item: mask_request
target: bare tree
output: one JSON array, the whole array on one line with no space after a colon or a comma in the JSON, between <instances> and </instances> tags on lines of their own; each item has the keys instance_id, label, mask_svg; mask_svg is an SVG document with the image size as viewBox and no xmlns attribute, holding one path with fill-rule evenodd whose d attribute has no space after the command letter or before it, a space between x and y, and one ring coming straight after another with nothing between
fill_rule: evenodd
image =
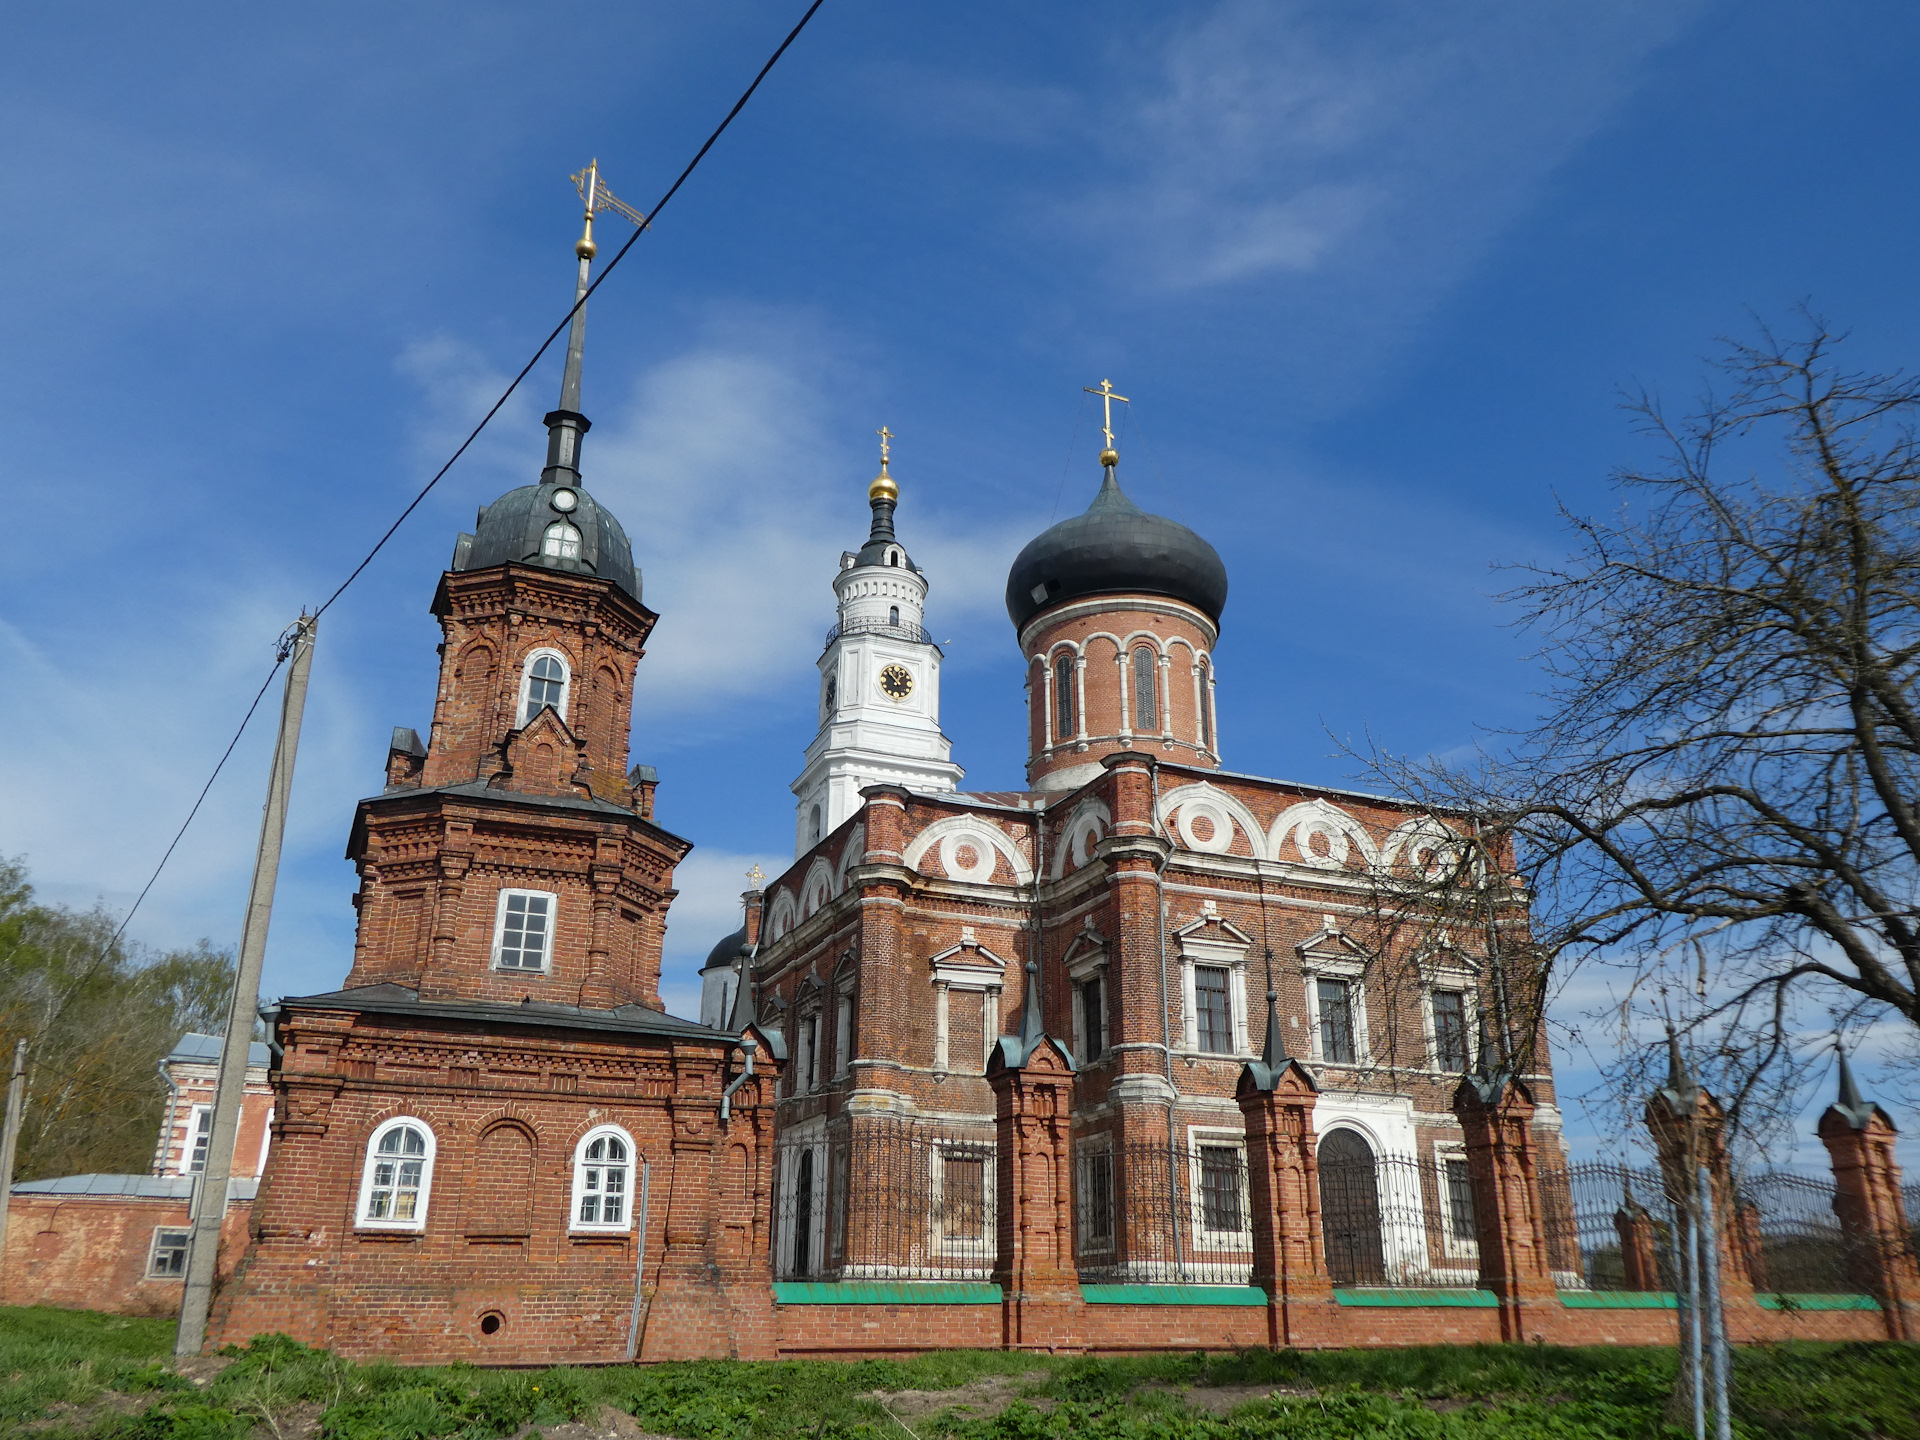
<instances>
[{"instance_id":1,"label":"bare tree","mask_svg":"<svg viewBox=\"0 0 1920 1440\"><path fill-rule=\"evenodd\" d=\"M1628 999L1687 996L1684 1020L1735 1121L1752 1131L1778 1107L1806 1053L1795 1035L1810 1006L1846 1020L1889 1020L1920 1041L1920 919L1915 900L1920 867L1920 467L1915 431L1920 382L1903 374L1848 371L1837 360L1840 339L1809 315L1805 338L1732 343L1715 368L1720 389L1676 421L1643 392L1628 407L1660 454L1655 466L1616 473L1622 505L1606 520L1564 513L1579 543L1564 566L1524 568L1525 581L1506 596L1539 638L1550 685L1540 722L1467 766L1367 756L1375 775L1437 807L1478 815L1496 851L1510 838L1536 892L1533 940L1561 978L1583 961L1624 966Z\"/></svg>"}]
</instances>

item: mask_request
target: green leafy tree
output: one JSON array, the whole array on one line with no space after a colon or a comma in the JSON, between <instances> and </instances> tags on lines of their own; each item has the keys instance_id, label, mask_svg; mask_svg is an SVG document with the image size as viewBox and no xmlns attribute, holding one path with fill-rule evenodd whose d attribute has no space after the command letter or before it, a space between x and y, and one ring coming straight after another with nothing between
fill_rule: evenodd
<instances>
[{"instance_id":1,"label":"green leafy tree","mask_svg":"<svg viewBox=\"0 0 1920 1440\"><path fill-rule=\"evenodd\" d=\"M80 1173L142 1173L151 1166L166 1090L157 1068L182 1032L215 1029L224 1023L234 972L232 957L204 941L190 949L152 953L117 938L114 919L100 909L84 912L37 904L23 864L0 859L0 1056L10 1056L16 1039L29 1042L28 1097L16 1159L16 1180Z\"/></svg>"}]
</instances>

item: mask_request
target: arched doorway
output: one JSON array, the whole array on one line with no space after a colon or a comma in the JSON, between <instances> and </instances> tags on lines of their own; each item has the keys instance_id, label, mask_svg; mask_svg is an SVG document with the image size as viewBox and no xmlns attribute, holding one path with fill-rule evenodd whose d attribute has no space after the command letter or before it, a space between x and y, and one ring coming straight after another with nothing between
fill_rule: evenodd
<instances>
[{"instance_id":1,"label":"arched doorway","mask_svg":"<svg viewBox=\"0 0 1920 1440\"><path fill-rule=\"evenodd\" d=\"M1381 1214L1375 1153L1365 1137L1352 1129L1331 1130L1320 1142L1318 1160L1322 1228L1328 1270L1335 1285L1379 1285L1385 1283Z\"/></svg>"}]
</instances>

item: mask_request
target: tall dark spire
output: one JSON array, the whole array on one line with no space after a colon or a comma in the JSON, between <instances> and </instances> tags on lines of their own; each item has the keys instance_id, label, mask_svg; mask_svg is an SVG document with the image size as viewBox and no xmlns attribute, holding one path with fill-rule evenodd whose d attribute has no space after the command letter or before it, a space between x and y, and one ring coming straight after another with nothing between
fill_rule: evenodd
<instances>
[{"instance_id":1,"label":"tall dark spire","mask_svg":"<svg viewBox=\"0 0 1920 1440\"><path fill-rule=\"evenodd\" d=\"M565 360L559 407L545 416L544 422L549 430L549 448L540 483L555 485L578 485L580 481L579 458L581 443L591 424L580 410L581 379L586 313L583 301L589 285L591 262L598 250L591 234L599 185L596 159L588 168L583 193L587 200L582 234L574 247L578 262L576 297Z\"/></svg>"},{"instance_id":2,"label":"tall dark spire","mask_svg":"<svg viewBox=\"0 0 1920 1440\"><path fill-rule=\"evenodd\" d=\"M1844 1045L1837 1038L1835 1045L1838 1062L1838 1096L1832 1108L1840 1113L1854 1130L1862 1129L1878 1110L1877 1105L1861 1095L1850 1065Z\"/></svg>"},{"instance_id":3,"label":"tall dark spire","mask_svg":"<svg viewBox=\"0 0 1920 1440\"><path fill-rule=\"evenodd\" d=\"M1666 1085L1656 1092L1676 1117L1685 1117L1693 1114L1699 1102L1701 1088L1690 1074L1683 1057L1677 1034L1670 1022L1665 1028L1669 1070Z\"/></svg>"}]
</instances>

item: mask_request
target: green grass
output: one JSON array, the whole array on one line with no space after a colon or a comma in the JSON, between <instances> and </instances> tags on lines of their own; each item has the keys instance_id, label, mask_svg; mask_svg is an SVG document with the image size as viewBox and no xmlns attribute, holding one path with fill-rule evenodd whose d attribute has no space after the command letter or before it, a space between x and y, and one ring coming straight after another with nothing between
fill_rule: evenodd
<instances>
[{"instance_id":1,"label":"green grass","mask_svg":"<svg viewBox=\"0 0 1920 1440\"><path fill-rule=\"evenodd\" d=\"M873 1392L948 1391L996 1376L1021 1397L994 1416L951 1409L907 1417L920 1440L1404 1440L1670 1440L1659 1420L1673 1381L1673 1356L1658 1350L1489 1346L1089 1359L982 1352L939 1352L898 1361L744 1363L716 1361L641 1367L515 1371L358 1365L275 1336L259 1339L207 1384L196 1385L167 1366L172 1323L41 1309L0 1309L0 1435L31 1433L57 1440L248 1440L318 1422L321 1440L488 1440L591 1415L603 1403L633 1413L646 1429L694 1440L850 1440L907 1435ZM1736 1432L1745 1440L1920 1440L1920 1346L1798 1345L1745 1349L1736 1355ZM1224 1417L1192 1405L1196 1390L1237 1386L1279 1387L1299 1393L1252 1397Z\"/></svg>"}]
</instances>

